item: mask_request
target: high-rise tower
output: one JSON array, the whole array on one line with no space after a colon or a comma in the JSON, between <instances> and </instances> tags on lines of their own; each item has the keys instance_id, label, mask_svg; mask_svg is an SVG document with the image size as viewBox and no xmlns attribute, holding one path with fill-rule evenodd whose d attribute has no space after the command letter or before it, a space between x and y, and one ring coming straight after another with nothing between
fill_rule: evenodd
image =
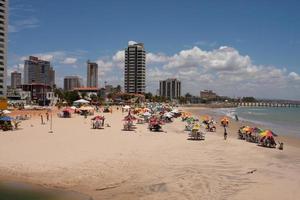
<instances>
[{"instance_id":1,"label":"high-rise tower","mask_svg":"<svg viewBox=\"0 0 300 200\"><path fill-rule=\"evenodd\" d=\"M6 94L6 88L7 66L7 36L8 30L7 32L8 22L8 0L0 0L0 96L5 96Z\"/></svg>"},{"instance_id":2,"label":"high-rise tower","mask_svg":"<svg viewBox=\"0 0 300 200\"><path fill-rule=\"evenodd\" d=\"M99 64L88 61L87 64L87 85L85 86L89 87L93 87L98 88L98 65Z\"/></svg>"},{"instance_id":3,"label":"high-rise tower","mask_svg":"<svg viewBox=\"0 0 300 200\"><path fill-rule=\"evenodd\" d=\"M125 60L124 81L124 88L125 92L129 93L133 93L144 94L145 92L145 79L146 71L145 67L146 53L144 49L144 44L142 43L137 43L135 44L129 44L127 48L125 50Z\"/></svg>"}]
</instances>

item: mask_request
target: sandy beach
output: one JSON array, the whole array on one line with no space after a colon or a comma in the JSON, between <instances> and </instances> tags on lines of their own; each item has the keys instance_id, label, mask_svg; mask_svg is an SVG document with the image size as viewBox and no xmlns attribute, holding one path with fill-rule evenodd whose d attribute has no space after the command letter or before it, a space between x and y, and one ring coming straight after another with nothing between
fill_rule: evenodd
<instances>
[{"instance_id":1,"label":"sandy beach","mask_svg":"<svg viewBox=\"0 0 300 200\"><path fill-rule=\"evenodd\" d=\"M224 142L223 135L223 129L217 125L217 133L206 133L205 141L195 141L187 140L189 133L184 131L184 124L179 117L172 122L163 126L163 132L154 133L149 131L146 124L137 125L136 131L128 132L122 130L122 118L127 114L114 109L113 113L100 113L111 126L100 130L91 129L90 115L86 120L83 116L74 115L70 118L59 118L53 113L53 133L49 133L50 122L42 126L38 117L23 121L19 130L0 133L0 179L5 180L11 180L30 183L52 188L58 188L75 191L91 196L94 200L111 199L140 199L145 200L160 199L193 199L197 200L202 199L245 199L253 200L278 199L293 200L300 198L300 141L283 137L279 139L285 142L284 150L265 148L237 139L237 130L241 123L231 122L229 129L229 138ZM200 108L192 108L195 113L201 112Z\"/></svg>"}]
</instances>

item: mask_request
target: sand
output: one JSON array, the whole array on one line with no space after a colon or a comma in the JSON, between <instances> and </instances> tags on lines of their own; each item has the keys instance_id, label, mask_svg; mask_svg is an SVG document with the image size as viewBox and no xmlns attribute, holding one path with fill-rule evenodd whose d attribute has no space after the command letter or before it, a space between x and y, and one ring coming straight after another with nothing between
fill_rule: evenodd
<instances>
[{"instance_id":1,"label":"sand","mask_svg":"<svg viewBox=\"0 0 300 200\"><path fill-rule=\"evenodd\" d=\"M23 121L20 130L9 132L0 132L0 179L11 180L32 183L52 188L61 188L86 194L97 200L108 199L181 199L279 199L298 199L300 195L300 150L297 142L292 145L285 143L284 150L272 149L260 147L250 143L236 139L238 123L232 123L229 130L230 137L225 141L222 136L222 128L217 126L217 133L207 133L205 141L193 141L187 140L187 132L183 131L185 123L178 119L171 123L163 126L164 132L154 133L149 131L146 125L138 125L136 131L130 132L122 131L122 119L125 114L115 110L111 113L104 113L106 120L111 126L100 130L91 129L90 118L74 115L69 119L63 119L53 116L53 133L49 133L50 124L41 125L39 118Z\"/></svg>"}]
</instances>

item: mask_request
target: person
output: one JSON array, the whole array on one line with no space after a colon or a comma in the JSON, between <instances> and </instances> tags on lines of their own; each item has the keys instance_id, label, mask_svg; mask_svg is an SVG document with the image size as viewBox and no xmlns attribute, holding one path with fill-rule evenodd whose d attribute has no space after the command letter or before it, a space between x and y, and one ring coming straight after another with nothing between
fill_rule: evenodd
<instances>
[{"instance_id":1,"label":"person","mask_svg":"<svg viewBox=\"0 0 300 200\"><path fill-rule=\"evenodd\" d=\"M227 138L227 130L225 126L224 127L224 140L228 139Z\"/></svg>"},{"instance_id":2,"label":"person","mask_svg":"<svg viewBox=\"0 0 300 200\"><path fill-rule=\"evenodd\" d=\"M42 113L41 115L40 113L41 120L41 124L44 124L43 117Z\"/></svg>"},{"instance_id":3,"label":"person","mask_svg":"<svg viewBox=\"0 0 300 200\"><path fill-rule=\"evenodd\" d=\"M235 113L235 120L238 121L239 121L238 117Z\"/></svg>"},{"instance_id":4,"label":"person","mask_svg":"<svg viewBox=\"0 0 300 200\"><path fill-rule=\"evenodd\" d=\"M46 120L49 121L49 114L50 113L46 112Z\"/></svg>"}]
</instances>

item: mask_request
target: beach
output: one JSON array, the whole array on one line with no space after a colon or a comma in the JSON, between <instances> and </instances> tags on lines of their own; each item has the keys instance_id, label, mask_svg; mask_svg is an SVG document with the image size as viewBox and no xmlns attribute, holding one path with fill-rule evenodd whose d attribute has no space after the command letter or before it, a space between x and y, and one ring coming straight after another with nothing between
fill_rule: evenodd
<instances>
[{"instance_id":1,"label":"beach","mask_svg":"<svg viewBox=\"0 0 300 200\"><path fill-rule=\"evenodd\" d=\"M29 120L22 121L20 130L0 132L0 180L10 180L39 185L48 188L54 188L78 192L87 195L96 200L109 199L140 199L145 200L160 199L237 199L261 200L270 199L298 199L300 195L300 141L290 137L281 137L278 139L284 142L284 150L260 147L255 144L237 139L237 131L242 122L231 122L228 129L229 137L225 142L223 136L223 128L217 125L217 133L206 133L205 141L197 141L187 140L188 134L184 129L185 123L179 118L163 126L163 132L150 132L145 124L138 124L136 131L122 131L123 125L122 119L126 114L114 108L112 113L98 113L105 116L106 121L110 126L103 129L91 129L91 115L86 119L82 116L74 115L70 118L59 118L53 112L53 133L50 133L50 121L43 126L37 114ZM210 109L192 108L180 108L199 115L199 112L210 113Z\"/></svg>"}]
</instances>

